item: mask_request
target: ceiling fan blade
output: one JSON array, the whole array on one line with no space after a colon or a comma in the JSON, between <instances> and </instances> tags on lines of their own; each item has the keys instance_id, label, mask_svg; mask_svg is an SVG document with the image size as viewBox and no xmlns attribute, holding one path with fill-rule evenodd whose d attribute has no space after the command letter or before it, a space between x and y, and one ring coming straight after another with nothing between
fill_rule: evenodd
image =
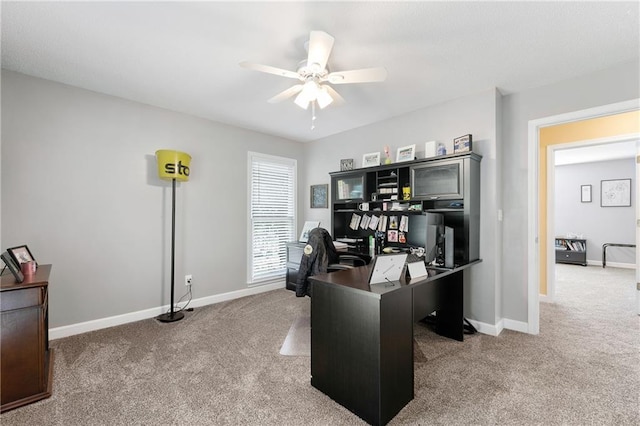
<instances>
[{"instance_id":1,"label":"ceiling fan blade","mask_svg":"<svg viewBox=\"0 0 640 426\"><path fill-rule=\"evenodd\" d=\"M334 43L334 37L322 31L311 31L308 48L308 59L307 66L311 67L314 64L318 64L319 68L318 71L324 70L325 68Z\"/></svg>"},{"instance_id":2,"label":"ceiling fan blade","mask_svg":"<svg viewBox=\"0 0 640 426\"><path fill-rule=\"evenodd\" d=\"M385 68L381 67L371 68L337 72L332 72L327 76L327 80L332 84L364 83L369 82L377 82L384 81L387 76L387 72Z\"/></svg>"},{"instance_id":3,"label":"ceiling fan blade","mask_svg":"<svg viewBox=\"0 0 640 426\"><path fill-rule=\"evenodd\" d=\"M336 91L330 86L328 85L323 85L327 90L327 91L332 98L333 100L332 104L337 106L339 105L343 105L345 102L344 98Z\"/></svg>"},{"instance_id":4,"label":"ceiling fan blade","mask_svg":"<svg viewBox=\"0 0 640 426\"><path fill-rule=\"evenodd\" d=\"M244 61L238 64L244 68L277 75L290 78L297 79L301 79L300 75L296 72L286 70L266 65L258 64Z\"/></svg>"},{"instance_id":5,"label":"ceiling fan blade","mask_svg":"<svg viewBox=\"0 0 640 426\"><path fill-rule=\"evenodd\" d=\"M298 93L303 89L303 85L301 84L297 84L283 91L271 98L266 102L271 103L277 103L287 99L293 96Z\"/></svg>"}]
</instances>

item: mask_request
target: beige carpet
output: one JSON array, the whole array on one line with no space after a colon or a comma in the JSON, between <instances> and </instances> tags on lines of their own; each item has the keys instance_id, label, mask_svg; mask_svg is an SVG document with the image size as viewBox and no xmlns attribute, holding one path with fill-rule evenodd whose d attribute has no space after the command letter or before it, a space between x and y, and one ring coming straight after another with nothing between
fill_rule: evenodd
<instances>
[{"instance_id":1,"label":"beige carpet","mask_svg":"<svg viewBox=\"0 0 640 426\"><path fill-rule=\"evenodd\" d=\"M53 341L55 355L53 397L0 415L2 426L28 425L357 425L365 423L310 385L310 357L279 355L283 343L295 319L309 316L309 298L296 298L292 291L280 290L196 309L180 322L167 325L148 320ZM389 423L396 425L640 425L639 403L640 375L640 321L635 312L635 271L610 268L558 265L558 303L541 305L541 334L536 336L504 330L498 338L479 334L466 337L463 343L440 337L422 325L416 325L415 342L425 357L415 363L415 398ZM504 283L525 289L525 283Z\"/></svg>"}]
</instances>

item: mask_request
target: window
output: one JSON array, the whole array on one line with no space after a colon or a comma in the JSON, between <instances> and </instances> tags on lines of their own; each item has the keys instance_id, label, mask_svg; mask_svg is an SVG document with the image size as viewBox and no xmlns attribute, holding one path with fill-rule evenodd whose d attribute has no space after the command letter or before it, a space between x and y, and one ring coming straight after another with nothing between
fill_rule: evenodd
<instances>
[{"instance_id":1,"label":"window","mask_svg":"<svg viewBox=\"0 0 640 426\"><path fill-rule=\"evenodd\" d=\"M286 243L295 240L296 209L296 172L297 160L249 152L249 251L249 283L256 283L284 276L286 271Z\"/></svg>"}]
</instances>

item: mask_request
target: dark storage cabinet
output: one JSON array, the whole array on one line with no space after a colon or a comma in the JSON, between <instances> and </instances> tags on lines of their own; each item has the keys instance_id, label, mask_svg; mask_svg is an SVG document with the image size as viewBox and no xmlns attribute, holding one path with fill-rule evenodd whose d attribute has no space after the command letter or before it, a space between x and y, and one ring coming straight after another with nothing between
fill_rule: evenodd
<instances>
[{"instance_id":1,"label":"dark storage cabinet","mask_svg":"<svg viewBox=\"0 0 640 426\"><path fill-rule=\"evenodd\" d=\"M587 266L587 262L586 239L578 239L555 237L556 263L576 264L584 266Z\"/></svg>"},{"instance_id":2,"label":"dark storage cabinet","mask_svg":"<svg viewBox=\"0 0 640 426\"><path fill-rule=\"evenodd\" d=\"M432 213L442 216L442 225L453 229L454 249L454 263L460 265L479 259L480 209L480 164L482 157L472 152L467 152L405 162L331 173L332 191L331 207L332 211L331 233L334 238L352 245L351 250L369 254L370 236L377 236L385 247L404 248L421 239L415 233L417 229L410 226L405 233L398 226L404 216L408 217L408 223L412 223L412 217ZM366 226L373 216L378 224L385 215L388 223L384 232L376 232L379 227ZM402 190L406 185L410 185L410 199L404 199ZM394 241L389 238L389 230L397 231L398 239ZM358 189L354 192L352 188L355 182ZM366 216L367 221L363 227L362 219ZM397 228L392 228L391 223L396 224ZM381 245L377 242L376 249Z\"/></svg>"},{"instance_id":3,"label":"dark storage cabinet","mask_svg":"<svg viewBox=\"0 0 640 426\"><path fill-rule=\"evenodd\" d=\"M26 277L22 283L16 283L12 275L2 276L0 305L1 311L1 408L2 412L22 406L51 396L53 363L52 350L49 349L48 334L48 283L51 265L40 265L33 277Z\"/></svg>"},{"instance_id":4,"label":"dark storage cabinet","mask_svg":"<svg viewBox=\"0 0 640 426\"><path fill-rule=\"evenodd\" d=\"M286 276L286 289L295 291L298 273L300 262L302 258L303 252L306 243L300 242L291 242L286 244L287 252L287 258L286 265L287 269Z\"/></svg>"},{"instance_id":5,"label":"dark storage cabinet","mask_svg":"<svg viewBox=\"0 0 640 426\"><path fill-rule=\"evenodd\" d=\"M464 198L464 158L457 158L453 159L443 160L423 163L411 167L411 182L413 198L430 200L433 199L445 199L458 200Z\"/></svg>"}]
</instances>

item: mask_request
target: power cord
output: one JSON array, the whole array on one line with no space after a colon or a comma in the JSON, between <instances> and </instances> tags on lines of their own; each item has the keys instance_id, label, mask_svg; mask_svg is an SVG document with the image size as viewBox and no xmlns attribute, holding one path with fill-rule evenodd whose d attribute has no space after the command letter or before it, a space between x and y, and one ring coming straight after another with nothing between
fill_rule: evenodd
<instances>
[{"instance_id":1,"label":"power cord","mask_svg":"<svg viewBox=\"0 0 640 426\"><path fill-rule=\"evenodd\" d=\"M179 312L184 311L190 312L193 311L193 308L188 308L189 305L192 299L192 286L190 285L188 286L188 290L175 304L174 309L176 309L175 312ZM188 295L188 299L185 305L181 308L177 307Z\"/></svg>"}]
</instances>

